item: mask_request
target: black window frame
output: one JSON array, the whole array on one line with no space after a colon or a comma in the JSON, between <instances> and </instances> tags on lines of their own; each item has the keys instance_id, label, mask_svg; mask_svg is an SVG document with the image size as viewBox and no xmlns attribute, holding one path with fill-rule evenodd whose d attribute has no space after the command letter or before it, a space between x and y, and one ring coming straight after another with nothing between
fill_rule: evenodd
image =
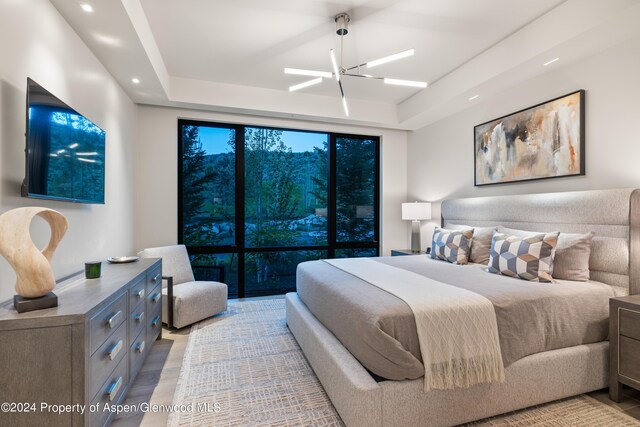
<instances>
[{"instance_id":1,"label":"black window frame","mask_svg":"<svg viewBox=\"0 0 640 427\"><path fill-rule=\"evenodd\" d=\"M182 126L202 126L235 130L235 228L235 244L216 246L187 246L188 255L237 254L238 282L238 298L247 297L245 290L245 253L300 251L326 251L328 258L335 258L335 250L348 249L374 249L377 257L380 253L380 180L381 176L380 163L380 136L341 133L337 132L296 129L270 126L217 122L179 118L177 125L177 154L178 202L177 211L178 244L184 244L183 233L183 151ZM327 210L328 236L327 245L313 246L245 247L245 128L255 128L286 131L326 134L329 138L328 145L329 164ZM375 142L374 213L374 239L370 241L354 241L338 242L336 226L337 200L337 173L336 166L337 142L339 138L370 140ZM267 290L263 292L253 292L249 297L281 294L280 290Z\"/></svg>"}]
</instances>

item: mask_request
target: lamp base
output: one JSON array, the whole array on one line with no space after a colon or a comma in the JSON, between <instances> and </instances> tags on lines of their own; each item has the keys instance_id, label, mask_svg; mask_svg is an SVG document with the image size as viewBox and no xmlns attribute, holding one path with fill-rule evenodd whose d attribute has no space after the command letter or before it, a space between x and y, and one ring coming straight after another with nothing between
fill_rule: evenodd
<instances>
[{"instance_id":1,"label":"lamp base","mask_svg":"<svg viewBox=\"0 0 640 427\"><path fill-rule=\"evenodd\" d=\"M411 248L412 253L421 253L421 240L420 225L420 221L416 220L412 220Z\"/></svg>"}]
</instances>

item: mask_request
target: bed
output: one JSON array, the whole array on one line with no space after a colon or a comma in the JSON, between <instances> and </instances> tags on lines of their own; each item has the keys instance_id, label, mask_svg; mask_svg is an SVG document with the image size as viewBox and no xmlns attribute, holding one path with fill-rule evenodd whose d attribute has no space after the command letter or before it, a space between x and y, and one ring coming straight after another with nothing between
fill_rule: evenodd
<instances>
[{"instance_id":1,"label":"bed","mask_svg":"<svg viewBox=\"0 0 640 427\"><path fill-rule=\"evenodd\" d=\"M421 376L424 371L411 327L411 317L402 301L352 276L321 261L301 265L298 272L298 292L287 294L287 323L343 420L350 426L454 425L606 387L608 378L607 301L612 296L640 293L639 254L640 190L623 189L450 200L442 202L442 225L461 224L476 226L498 225L530 231L558 231L568 233L595 232L590 261L591 282L557 284L562 286L544 288L542 311L530 308L528 292L517 298L497 299L500 309L496 309L506 380L502 383L479 384L468 388L424 391ZM423 256L379 258L380 262L459 282L472 282L474 277L491 276L488 294L501 295L500 288L507 281L527 282L482 272L479 265L457 266L430 260ZM354 327L344 328L347 314L357 320ZM516 318L523 313L533 317L530 329L527 322ZM395 353L391 352L383 346L397 347ZM370 329L373 323L382 334ZM574 329L568 330L564 324L572 324ZM560 325L555 331L547 325Z\"/></svg>"}]
</instances>

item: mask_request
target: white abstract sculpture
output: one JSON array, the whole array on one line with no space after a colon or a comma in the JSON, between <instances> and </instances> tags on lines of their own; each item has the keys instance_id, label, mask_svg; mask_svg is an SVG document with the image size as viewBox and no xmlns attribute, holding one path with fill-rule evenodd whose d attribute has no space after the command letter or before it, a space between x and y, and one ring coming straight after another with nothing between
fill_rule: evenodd
<instances>
[{"instance_id":1,"label":"white abstract sculpture","mask_svg":"<svg viewBox=\"0 0 640 427\"><path fill-rule=\"evenodd\" d=\"M56 284L50 262L57 247L67 230L68 224L65 216L55 210L39 207L26 207L10 210L0 216L0 253L10 264L15 271L17 277L15 288L18 295L27 298L37 298L46 295L53 290ZM34 244L30 235L30 224L35 216L41 217L49 224L51 231L51 237L46 247L41 252Z\"/></svg>"}]
</instances>

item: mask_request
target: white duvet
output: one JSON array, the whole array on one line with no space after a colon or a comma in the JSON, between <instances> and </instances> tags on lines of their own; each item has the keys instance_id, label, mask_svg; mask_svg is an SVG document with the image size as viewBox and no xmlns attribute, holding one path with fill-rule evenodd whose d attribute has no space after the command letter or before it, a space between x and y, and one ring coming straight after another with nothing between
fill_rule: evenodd
<instances>
[{"instance_id":1,"label":"white duvet","mask_svg":"<svg viewBox=\"0 0 640 427\"><path fill-rule=\"evenodd\" d=\"M383 290L392 294L406 302L414 313L425 373L424 391L435 389L450 389L460 387L466 388L481 383L504 382L504 370L499 341L496 317L493 305L487 298L474 292L443 283L409 271L364 258L330 259L326 262Z\"/></svg>"}]
</instances>

